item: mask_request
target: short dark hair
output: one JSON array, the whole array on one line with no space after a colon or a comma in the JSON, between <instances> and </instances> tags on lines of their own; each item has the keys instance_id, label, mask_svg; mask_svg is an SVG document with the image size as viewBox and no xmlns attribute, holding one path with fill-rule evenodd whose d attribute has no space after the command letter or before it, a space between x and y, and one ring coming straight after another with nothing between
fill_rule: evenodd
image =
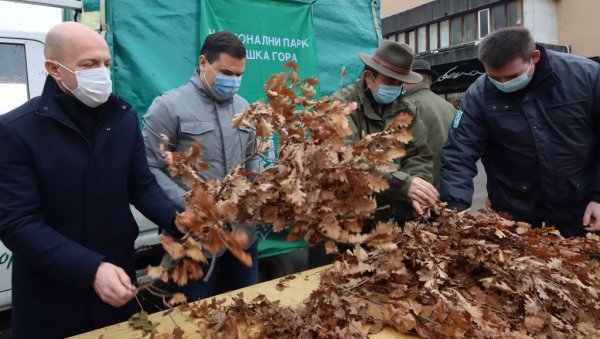
<instances>
[{"instance_id":1,"label":"short dark hair","mask_svg":"<svg viewBox=\"0 0 600 339\"><path fill-rule=\"evenodd\" d=\"M372 67L368 65L365 64L363 71L363 73L366 71L368 71L372 73L373 77L375 77L380 73Z\"/></svg>"},{"instance_id":2,"label":"short dark hair","mask_svg":"<svg viewBox=\"0 0 600 339\"><path fill-rule=\"evenodd\" d=\"M200 55L204 55L208 62L211 63L219 58L220 54L223 53L227 54L237 59L242 59L246 58L246 50L239 38L229 31L218 31L207 36L200 50Z\"/></svg>"},{"instance_id":3,"label":"short dark hair","mask_svg":"<svg viewBox=\"0 0 600 339\"><path fill-rule=\"evenodd\" d=\"M423 78L422 82L430 81L433 82L433 79L430 73L426 72L421 72L417 70L415 72L420 74Z\"/></svg>"},{"instance_id":4,"label":"short dark hair","mask_svg":"<svg viewBox=\"0 0 600 339\"><path fill-rule=\"evenodd\" d=\"M530 61L532 55L536 48L534 40L530 33L526 28L516 27L509 27L493 32L483 39L479 45L478 54L479 60L485 65L495 69L499 69L503 67L508 63L518 57L522 58L526 62Z\"/></svg>"}]
</instances>

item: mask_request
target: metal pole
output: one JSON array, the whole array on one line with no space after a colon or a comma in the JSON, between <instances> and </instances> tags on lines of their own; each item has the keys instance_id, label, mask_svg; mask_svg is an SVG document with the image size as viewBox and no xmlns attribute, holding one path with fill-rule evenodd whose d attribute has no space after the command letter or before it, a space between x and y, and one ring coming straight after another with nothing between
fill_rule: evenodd
<instances>
[{"instance_id":1,"label":"metal pole","mask_svg":"<svg viewBox=\"0 0 600 339\"><path fill-rule=\"evenodd\" d=\"M377 38L377 45L379 46L382 42L381 38L382 38L381 28L379 24L377 9L377 6L378 0L372 0L371 5L371 9L374 27Z\"/></svg>"}]
</instances>

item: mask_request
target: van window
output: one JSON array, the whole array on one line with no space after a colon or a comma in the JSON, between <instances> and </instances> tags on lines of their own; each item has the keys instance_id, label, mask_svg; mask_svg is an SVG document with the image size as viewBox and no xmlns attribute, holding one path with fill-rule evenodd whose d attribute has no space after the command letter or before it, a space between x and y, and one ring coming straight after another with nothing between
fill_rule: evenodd
<instances>
[{"instance_id":1,"label":"van window","mask_svg":"<svg viewBox=\"0 0 600 339\"><path fill-rule=\"evenodd\" d=\"M2 93L2 98L0 101L0 114L5 113L19 106L29 100L25 44L0 43L0 69L0 93Z\"/></svg>"}]
</instances>

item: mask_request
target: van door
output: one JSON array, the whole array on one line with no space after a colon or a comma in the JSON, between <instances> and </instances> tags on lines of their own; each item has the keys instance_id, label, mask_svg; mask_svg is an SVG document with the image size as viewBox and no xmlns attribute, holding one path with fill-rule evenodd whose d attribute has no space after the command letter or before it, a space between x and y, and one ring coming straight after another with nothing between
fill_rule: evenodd
<instances>
[{"instance_id":1,"label":"van door","mask_svg":"<svg viewBox=\"0 0 600 339\"><path fill-rule=\"evenodd\" d=\"M0 93L2 93L2 100L0 100L0 114L5 113L21 105L31 98L41 95L43 88L46 74L43 66L44 60L43 49L44 45L41 41L27 39L5 38L0 36L0 66Z\"/></svg>"},{"instance_id":2,"label":"van door","mask_svg":"<svg viewBox=\"0 0 600 339\"><path fill-rule=\"evenodd\" d=\"M43 66L44 59L42 42L34 39L6 37L0 32L0 78L0 114L3 114L19 106L32 98L41 94L46 76ZM11 284L12 254L0 241L0 310L6 309L11 306Z\"/></svg>"}]
</instances>

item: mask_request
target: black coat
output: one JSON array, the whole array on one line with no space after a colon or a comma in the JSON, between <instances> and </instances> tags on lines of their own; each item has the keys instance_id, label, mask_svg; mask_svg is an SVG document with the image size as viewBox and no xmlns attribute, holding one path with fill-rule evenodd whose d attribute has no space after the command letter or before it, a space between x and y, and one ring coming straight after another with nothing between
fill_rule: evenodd
<instances>
[{"instance_id":1,"label":"black coat","mask_svg":"<svg viewBox=\"0 0 600 339\"><path fill-rule=\"evenodd\" d=\"M60 338L126 320L137 308L135 300L121 308L115 308L102 302L93 289L92 285L96 270L102 261L110 262L125 269L134 283L134 243L139 231L129 207L130 202L151 220L164 228L172 229L176 207L165 195L148 169L138 118L131 106L113 95L101 108L105 115L92 144L57 102L63 94L52 78L48 77L42 96L33 99L15 110L0 116L0 239L14 254L12 277L12 337L17 338Z\"/></svg>"},{"instance_id":2,"label":"black coat","mask_svg":"<svg viewBox=\"0 0 600 339\"><path fill-rule=\"evenodd\" d=\"M511 213L516 218L535 223L544 221L550 224L557 225L563 234L569 236L585 234L581 224L584 209L590 200L600 201L599 151L598 142L600 135L600 65L590 60L572 55L550 51L538 46L541 52L541 58L536 67L531 83L523 90L510 94L500 92L484 74L468 89L443 151L441 198L449 203L450 208L464 209L470 207L473 190L472 178L476 175L476 161L481 158L487 174L487 189L493 209Z\"/></svg>"}]
</instances>

